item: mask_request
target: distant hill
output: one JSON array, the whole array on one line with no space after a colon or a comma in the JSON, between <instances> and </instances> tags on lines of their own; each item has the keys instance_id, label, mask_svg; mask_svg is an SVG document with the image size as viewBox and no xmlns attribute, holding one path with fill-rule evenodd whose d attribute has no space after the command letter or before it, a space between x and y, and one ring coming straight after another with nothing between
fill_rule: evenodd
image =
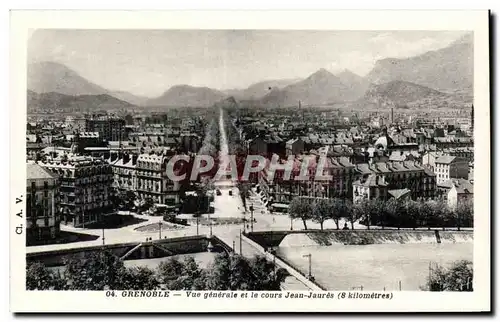
<instances>
[{"instance_id":1,"label":"distant hill","mask_svg":"<svg viewBox=\"0 0 500 322\"><path fill-rule=\"evenodd\" d=\"M28 112L37 112L49 110L54 111L73 112L71 111L86 112L101 110L109 111L134 108L135 106L125 101L118 99L107 94L91 95L81 95L73 96L54 92L44 93L38 93L28 90L27 95L27 106Z\"/></svg>"},{"instance_id":2,"label":"distant hill","mask_svg":"<svg viewBox=\"0 0 500 322\"><path fill-rule=\"evenodd\" d=\"M252 100L259 99L263 97L269 93L273 89L281 89L287 86L300 81L302 79L284 79L280 80L268 80L256 83L251 85L245 89L234 89L222 91L226 94L234 97L241 100Z\"/></svg>"},{"instance_id":3,"label":"distant hill","mask_svg":"<svg viewBox=\"0 0 500 322\"><path fill-rule=\"evenodd\" d=\"M325 69L320 69L305 79L296 83L289 85L282 89L274 89L261 99L261 103L265 105L278 107L292 106L297 105L300 100L303 105L319 105L328 104L352 100L357 98L355 92L348 86L341 81L341 79Z\"/></svg>"},{"instance_id":4,"label":"distant hill","mask_svg":"<svg viewBox=\"0 0 500 322\"><path fill-rule=\"evenodd\" d=\"M28 90L38 93L44 93L55 92L68 95L95 95L106 94L108 91L102 87L95 84L87 80L74 71L62 64L51 62L40 62L36 63L28 64L27 85Z\"/></svg>"},{"instance_id":5,"label":"distant hill","mask_svg":"<svg viewBox=\"0 0 500 322\"><path fill-rule=\"evenodd\" d=\"M160 97L148 100L145 104L149 106L184 107L207 107L211 106L225 98L226 94L210 88L204 87L195 87L187 85L176 85L169 89L163 94Z\"/></svg>"},{"instance_id":6,"label":"distant hill","mask_svg":"<svg viewBox=\"0 0 500 322\"><path fill-rule=\"evenodd\" d=\"M407 81L441 91L448 92L462 92L472 95L473 91L473 70L474 66L473 53L473 38L472 34L468 34L444 48L437 50L427 52L421 55L403 59L392 58L388 58L377 61L374 67L366 77L368 81L378 84L386 83L391 81L398 80Z\"/></svg>"},{"instance_id":7,"label":"distant hill","mask_svg":"<svg viewBox=\"0 0 500 322\"><path fill-rule=\"evenodd\" d=\"M373 85L369 88L362 99L357 102L368 107L369 105L381 108L442 108L467 106L472 101L464 100L463 96L448 94L423 86L409 82L403 81L392 81L384 84Z\"/></svg>"},{"instance_id":8,"label":"distant hill","mask_svg":"<svg viewBox=\"0 0 500 322\"><path fill-rule=\"evenodd\" d=\"M114 97L138 106L144 106L149 99L148 97L135 95L129 92L123 91L112 91L108 93Z\"/></svg>"},{"instance_id":9,"label":"distant hill","mask_svg":"<svg viewBox=\"0 0 500 322\"><path fill-rule=\"evenodd\" d=\"M345 69L340 73L337 74L342 83L347 86L350 90L353 97L359 98L363 96L370 86L371 84L367 79L356 74L349 70Z\"/></svg>"}]
</instances>

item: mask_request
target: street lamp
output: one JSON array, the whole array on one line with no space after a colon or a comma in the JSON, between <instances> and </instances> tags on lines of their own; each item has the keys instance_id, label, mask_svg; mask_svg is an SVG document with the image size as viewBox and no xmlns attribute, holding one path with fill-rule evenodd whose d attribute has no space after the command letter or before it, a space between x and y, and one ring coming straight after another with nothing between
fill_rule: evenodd
<instances>
[{"instance_id":1,"label":"street lamp","mask_svg":"<svg viewBox=\"0 0 500 322\"><path fill-rule=\"evenodd\" d=\"M212 223L210 217L210 213L208 213L209 228L210 238L212 235Z\"/></svg>"},{"instance_id":2,"label":"street lamp","mask_svg":"<svg viewBox=\"0 0 500 322\"><path fill-rule=\"evenodd\" d=\"M253 203L250 205L251 217L251 232L253 232L253 226L254 222L253 213L254 210Z\"/></svg>"},{"instance_id":3,"label":"street lamp","mask_svg":"<svg viewBox=\"0 0 500 322\"><path fill-rule=\"evenodd\" d=\"M239 248L240 246L239 252L241 256L242 254L242 232L240 228L239 235Z\"/></svg>"},{"instance_id":4,"label":"street lamp","mask_svg":"<svg viewBox=\"0 0 500 322\"><path fill-rule=\"evenodd\" d=\"M276 282L276 251L275 247L273 243L273 232L271 229L271 246L268 248L270 249L269 251L273 256L273 271L274 279Z\"/></svg>"},{"instance_id":5,"label":"street lamp","mask_svg":"<svg viewBox=\"0 0 500 322\"><path fill-rule=\"evenodd\" d=\"M161 241L161 235L162 227L162 223L163 222L159 221L159 238Z\"/></svg>"},{"instance_id":6,"label":"street lamp","mask_svg":"<svg viewBox=\"0 0 500 322\"><path fill-rule=\"evenodd\" d=\"M308 277L309 280L312 280L313 276L312 275L312 256L310 252L309 254L305 255L302 256L305 258L307 257L309 262L309 266Z\"/></svg>"}]
</instances>

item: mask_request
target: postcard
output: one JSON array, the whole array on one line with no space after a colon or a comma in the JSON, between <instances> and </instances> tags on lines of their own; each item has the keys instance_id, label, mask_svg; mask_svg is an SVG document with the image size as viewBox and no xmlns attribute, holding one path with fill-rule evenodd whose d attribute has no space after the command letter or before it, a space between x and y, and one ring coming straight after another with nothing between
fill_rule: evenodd
<instances>
[{"instance_id":1,"label":"postcard","mask_svg":"<svg viewBox=\"0 0 500 322\"><path fill-rule=\"evenodd\" d=\"M491 310L490 189L489 11L11 11L11 45L10 236L11 312L487 312Z\"/></svg>"}]
</instances>

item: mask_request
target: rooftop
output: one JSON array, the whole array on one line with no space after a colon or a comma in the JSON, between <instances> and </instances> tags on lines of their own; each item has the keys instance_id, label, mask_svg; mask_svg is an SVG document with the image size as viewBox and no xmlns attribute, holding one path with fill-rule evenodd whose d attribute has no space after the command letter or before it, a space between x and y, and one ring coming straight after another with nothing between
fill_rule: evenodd
<instances>
[{"instance_id":1,"label":"rooftop","mask_svg":"<svg viewBox=\"0 0 500 322\"><path fill-rule=\"evenodd\" d=\"M452 163L456 158L455 156L445 155L440 155L435 161L435 163L439 163L448 164Z\"/></svg>"},{"instance_id":2,"label":"rooftop","mask_svg":"<svg viewBox=\"0 0 500 322\"><path fill-rule=\"evenodd\" d=\"M52 174L47 170L41 166L35 163L27 163L27 180L44 179L53 179L57 178L57 176Z\"/></svg>"}]
</instances>

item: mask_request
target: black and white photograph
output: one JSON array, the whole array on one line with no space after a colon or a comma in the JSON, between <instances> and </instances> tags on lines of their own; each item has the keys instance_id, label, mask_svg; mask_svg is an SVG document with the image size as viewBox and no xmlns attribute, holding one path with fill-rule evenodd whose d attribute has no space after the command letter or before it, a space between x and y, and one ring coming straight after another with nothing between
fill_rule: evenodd
<instances>
[{"instance_id":1,"label":"black and white photograph","mask_svg":"<svg viewBox=\"0 0 500 322\"><path fill-rule=\"evenodd\" d=\"M19 230L25 246L25 290L42 296L58 290L61 295L75 291L101 291L101 300L111 297L128 298L194 297L223 300L247 294L263 299L391 299L401 292L437 293L477 292L476 215L489 221L489 212L474 212L477 178L475 150L478 111L487 117L489 107L475 101L475 33L473 29L356 30L266 29L170 29L42 28L29 30L26 42L25 125L25 158L26 180L22 196L24 225Z\"/></svg>"}]
</instances>

